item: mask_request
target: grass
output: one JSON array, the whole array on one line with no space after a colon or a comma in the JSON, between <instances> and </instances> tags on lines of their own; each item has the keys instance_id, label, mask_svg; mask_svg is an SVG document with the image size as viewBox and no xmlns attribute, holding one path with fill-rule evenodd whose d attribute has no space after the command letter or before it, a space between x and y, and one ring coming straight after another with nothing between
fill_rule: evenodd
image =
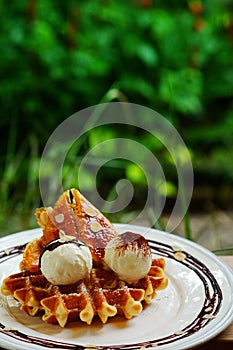
<instances>
[{"instance_id":1,"label":"grass","mask_svg":"<svg viewBox=\"0 0 233 350\"><path fill-rule=\"evenodd\" d=\"M36 220L34 216L34 212L36 208L41 206L40 192L39 189L40 141L32 132L28 134L17 150L17 139L19 135L19 126L17 122L17 118L13 116L10 121L7 149L5 154L4 163L1 170L0 203L1 210L0 213L0 236L23 230L29 229L37 226ZM190 222L192 215L188 210L182 222L184 236L190 240L199 241L205 232L206 228L202 227L199 231L194 233ZM131 210L118 213L109 217L113 222L121 222L130 221L137 213L137 207ZM106 93L101 102L109 102L116 99L120 101L127 101L127 97L113 87ZM233 247L224 246L224 241L221 241L221 233L216 229L214 233L219 241L219 246L214 250L218 255L222 252L228 254L232 254ZM165 221L162 216L157 221L154 227L161 230L165 230ZM106 200L113 200L115 195L115 187L110 188ZM187 207L186 199L184 193L184 188L182 188L182 194L181 199L183 208ZM70 180L70 168L63 170L67 177L68 187ZM148 224L149 226L154 214L148 210ZM117 171L116 167L122 167L121 162L115 162L113 171ZM210 219L215 223L215 216ZM77 163L77 156L73 155ZM92 116L98 119L99 115ZM87 141L83 140L83 144Z\"/></svg>"},{"instance_id":2,"label":"grass","mask_svg":"<svg viewBox=\"0 0 233 350\"><path fill-rule=\"evenodd\" d=\"M40 158L38 149L39 141L33 134L28 135L26 141L22 142L21 146L17 150L16 143L18 130L15 118L11 118L7 149L1 173L0 200L0 205L1 209L0 214L0 236L10 233L30 228L36 225L34 218L34 209L40 205L38 182L38 170Z\"/></svg>"}]
</instances>

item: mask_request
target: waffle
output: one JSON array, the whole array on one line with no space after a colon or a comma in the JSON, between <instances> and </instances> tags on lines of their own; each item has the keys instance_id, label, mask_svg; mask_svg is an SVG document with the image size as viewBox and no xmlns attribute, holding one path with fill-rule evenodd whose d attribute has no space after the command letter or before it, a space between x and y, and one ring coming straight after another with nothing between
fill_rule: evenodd
<instances>
[{"instance_id":1,"label":"waffle","mask_svg":"<svg viewBox=\"0 0 233 350\"><path fill-rule=\"evenodd\" d=\"M149 304L156 295L157 291L166 288L168 281L164 273L165 265L164 259L153 259L150 270L147 276L141 279L136 283L130 284L118 279L113 272L100 267L93 267L89 278L85 280L81 280L74 284L61 286L57 285L53 285L46 280L39 270L35 272L25 271L7 277L3 282L1 289L2 295L12 295L21 305L21 309L31 316L42 315L42 320L50 324L58 324L63 328L67 322L80 320L90 325L95 315L98 316L103 323L107 322L108 318L117 315L117 314L129 319L139 314L143 308L143 304Z\"/></svg>"}]
</instances>

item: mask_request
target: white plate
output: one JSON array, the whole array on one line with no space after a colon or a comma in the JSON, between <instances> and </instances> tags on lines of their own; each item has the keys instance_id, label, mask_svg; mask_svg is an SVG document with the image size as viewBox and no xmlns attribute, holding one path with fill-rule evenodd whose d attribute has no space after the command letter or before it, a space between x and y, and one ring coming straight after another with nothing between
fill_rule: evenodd
<instances>
[{"instance_id":1,"label":"white plate","mask_svg":"<svg viewBox=\"0 0 233 350\"><path fill-rule=\"evenodd\" d=\"M130 231L141 233L149 240L154 257L163 256L166 261L166 273L169 279L169 285L165 290L159 291L156 299L137 316L130 320L126 320L118 316L111 319L104 325L97 319L89 326L81 322L70 323L63 329L58 326L45 324L40 317L31 317L19 310L18 303L11 297L0 297L0 346L9 349L36 349L40 350L49 348L66 350L70 349L79 350L89 349L108 350L128 350L151 349L157 347L162 350L167 349L177 350L182 349L188 349L198 346L216 336L228 326L233 320L233 273L224 263L208 250L192 242L168 233L143 227L130 225L115 225L119 232ZM0 282L8 275L19 271L18 265L21 260L23 248L26 243L41 235L41 229L34 229L10 235L0 239ZM176 250L181 250L182 254L176 254Z\"/></svg>"}]
</instances>

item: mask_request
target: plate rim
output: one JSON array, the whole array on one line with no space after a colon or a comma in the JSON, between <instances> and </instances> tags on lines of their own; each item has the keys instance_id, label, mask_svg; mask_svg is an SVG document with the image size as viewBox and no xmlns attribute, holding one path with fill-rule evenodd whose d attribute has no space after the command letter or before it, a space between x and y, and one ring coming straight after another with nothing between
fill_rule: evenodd
<instances>
[{"instance_id":1,"label":"plate rim","mask_svg":"<svg viewBox=\"0 0 233 350\"><path fill-rule=\"evenodd\" d=\"M170 240L174 240L174 244L180 242L196 249L203 254L208 256L211 261L215 262L218 266L223 271L231 289L231 299L233 299L233 272L229 266L215 254L209 250L205 247L198 244L199 243L194 242L176 234L164 231L149 227L139 225L129 224L114 223L114 225L120 232L124 232L124 229L136 230L136 232L142 233L143 230L145 234L146 233L151 233L155 232L157 235L166 237ZM205 339L198 342L197 339L190 339L190 337L187 338L182 342L181 347L176 347L177 350L181 349L183 350L188 349L199 346L209 341L214 338L218 335L232 323L233 319L233 312L230 311L233 310L233 301L232 304L228 311L221 318L218 323L218 328L215 324L214 330L208 329ZM7 244L7 242L13 240L19 236L24 235L28 236L31 233L36 236L38 234L42 233L42 229L37 227L31 229L15 232L11 234L0 237L0 243L4 243ZM13 343L5 339L4 348L17 350L21 348L20 344L22 343L18 339L12 348ZM38 348L42 349L42 346L38 347L34 344L24 344L24 349L33 349ZM5 338L4 333L2 339L2 333L0 333L0 340ZM174 346L177 345L173 342ZM29 345L29 347L25 347L25 346ZM164 348L163 344L161 348Z\"/></svg>"}]
</instances>

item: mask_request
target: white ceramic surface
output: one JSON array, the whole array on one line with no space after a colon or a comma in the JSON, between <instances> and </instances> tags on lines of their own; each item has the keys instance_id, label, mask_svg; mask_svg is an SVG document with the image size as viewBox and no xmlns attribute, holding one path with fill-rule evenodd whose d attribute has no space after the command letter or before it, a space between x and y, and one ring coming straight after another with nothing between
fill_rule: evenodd
<instances>
[{"instance_id":1,"label":"white ceramic surface","mask_svg":"<svg viewBox=\"0 0 233 350\"><path fill-rule=\"evenodd\" d=\"M39 316L31 317L19 310L18 303L11 297L0 296L0 346L7 349L36 349L41 350L46 348L85 350L83 349L118 350L161 349L170 349L174 350L194 348L216 336L232 322L233 316L233 275L231 270L217 257L206 249L192 242L172 234L139 226L115 224L118 232L131 231L141 233L149 240L154 257L163 256L166 262L166 271L169 281L168 287L164 290L158 292L158 296L152 301L151 305L145 307L142 313L130 320L126 320L118 316L111 319L104 325L96 318L90 326L80 322L70 323L63 329L58 326L45 324ZM19 271L19 263L22 257L22 249L18 247L41 235L41 229L34 229L10 235L0 239L0 282L8 275ZM182 254L175 253L182 250Z\"/></svg>"}]
</instances>

